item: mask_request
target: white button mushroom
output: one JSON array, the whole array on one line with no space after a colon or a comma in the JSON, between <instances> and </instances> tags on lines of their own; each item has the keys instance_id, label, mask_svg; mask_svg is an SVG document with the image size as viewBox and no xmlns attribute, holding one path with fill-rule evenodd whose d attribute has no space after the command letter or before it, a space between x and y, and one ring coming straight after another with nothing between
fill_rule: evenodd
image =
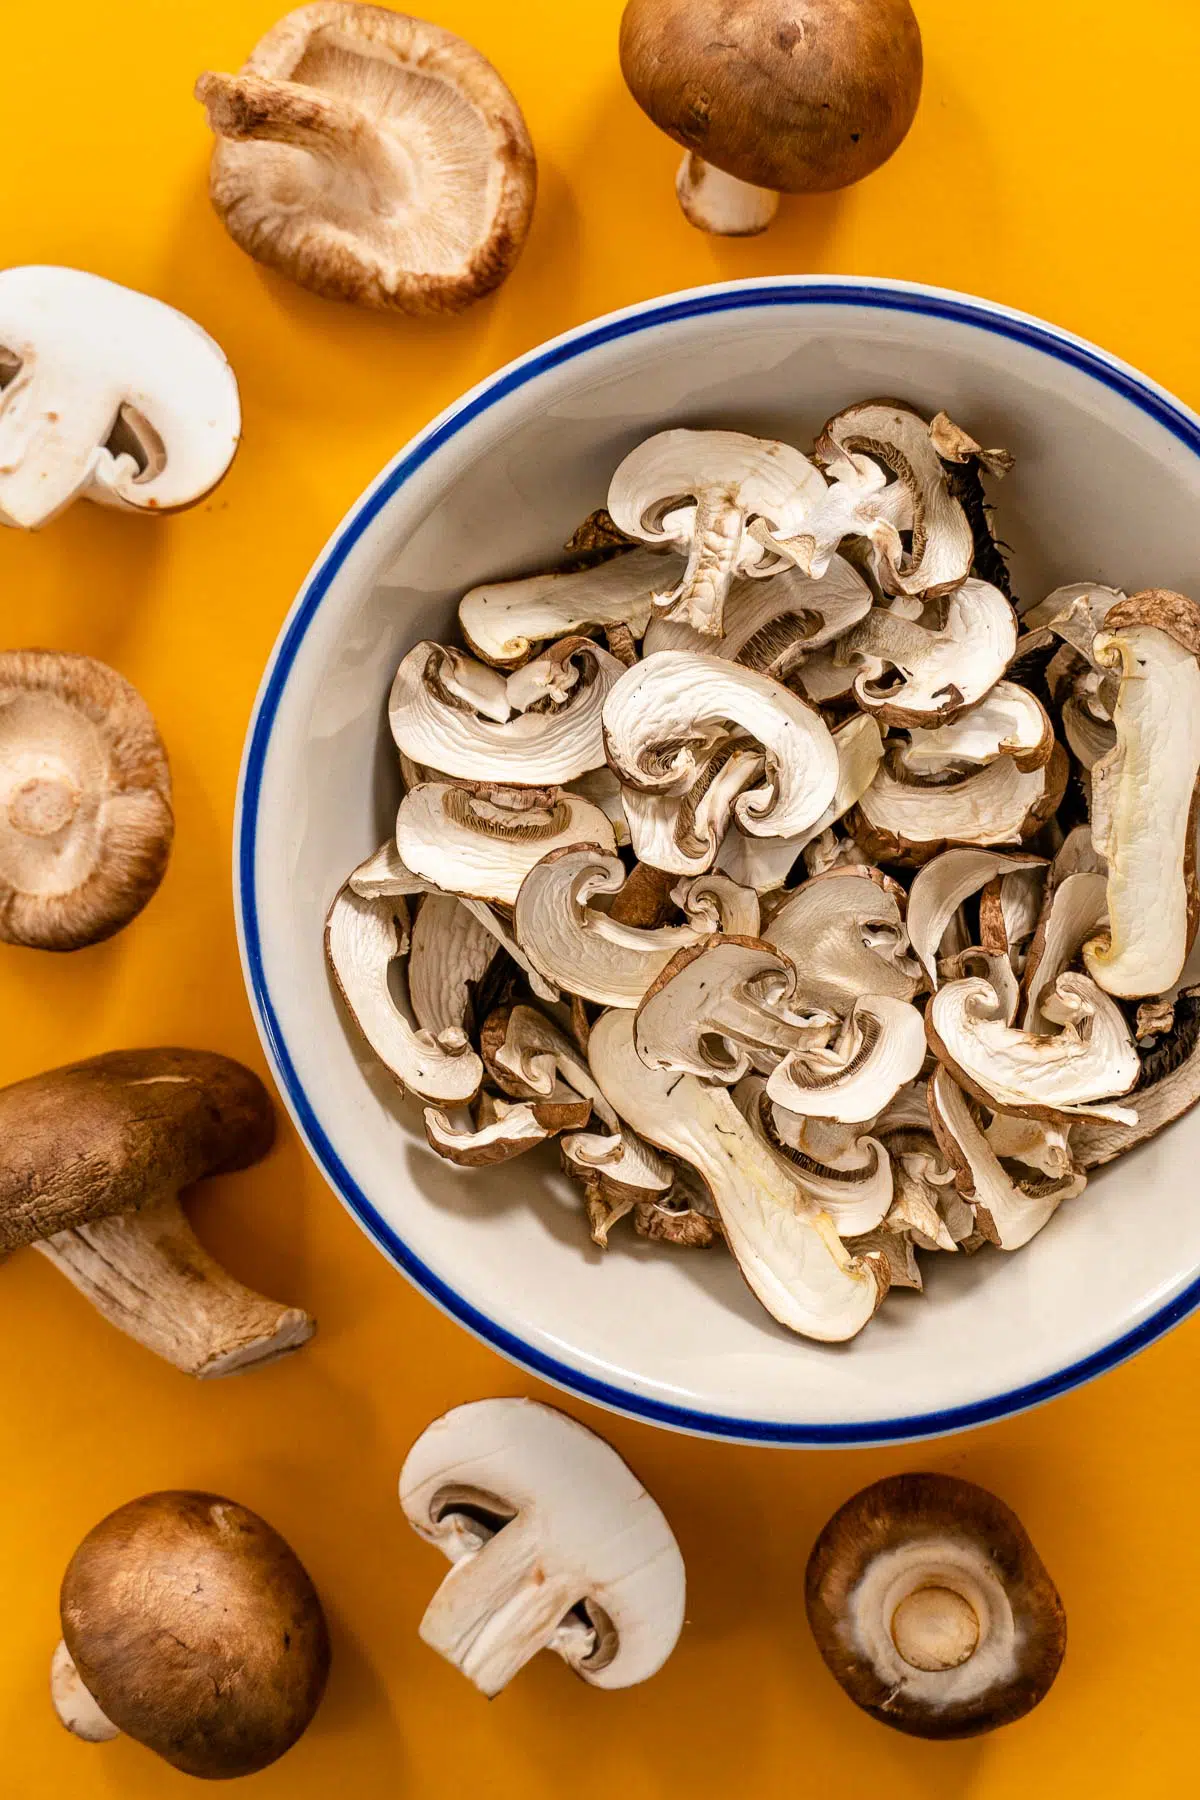
<instances>
[{"instance_id":1,"label":"white button mushroom","mask_svg":"<svg viewBox=\"0 0 1200 1800\"><path fill-rule=\"evenodd\" d=\"M0 361L9 373L0 390L0 523L33 530L46 524L78 497L142 514L176 511L198 502L221 480L234 456L241 435L237 381L221 349L194 321L157 299L71 268L30 266L0 270Z\"/></svg>"},{"instance_id":2,"label":"white button mushroom","mask_svg":"<svg viewBox=\"0 0 1200 1800\"><path fill-rule=\"evenodd\" d=\"M552 1649L590 1685L613 1689L638 1684L654 1675L673 1651L684 1621L685 1573L679 1549L663 1513L617 1453L598 1436L557 1410L533 1401L496 1398L460 1406L432 1424L411 1448L400 1477L400 1500L407 1519L419 1535L443 1551L453 1565L421 1621L420 1636L489 1696L496 1695L539 1650Z\"/></svg>"}]
</instances>

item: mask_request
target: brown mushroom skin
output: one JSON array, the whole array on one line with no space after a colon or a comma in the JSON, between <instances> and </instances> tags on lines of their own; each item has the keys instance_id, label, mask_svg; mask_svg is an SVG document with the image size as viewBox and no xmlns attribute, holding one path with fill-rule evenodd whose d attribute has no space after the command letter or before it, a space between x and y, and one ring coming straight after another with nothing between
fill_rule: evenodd
<instances>
[{"instance_id":1,"label":"brown mushroom skin","mask_svg":"<svg viewBox=\"0 0 1200 1800\"><path fill-rule=\"evenodd\" d=\"M852 1701L880 1722L909 1735L953 1740L983 1734L1023 1717L1043 1699L1056 1678L1066 1649L1066 1618L1058 1592L1017 1516L996 1496L970 1482L937 1473L910 1473L884 1479L854 1495L834 1514L818 1538L806 1567L805 1602L808 1619L823 1660ZM1022 1648L1022 1669L1015 1679L957 1708L934 1710L917 1706L883 1682L867 1659L859 1655L844 1626L852 1595L867 1566L876 1556L923 1537L964 1539L985 1550L1008 1596Z\"/></svg>"},{"instance_id":2,"label":"brown mushroom skin","mask_svg":"<svg viewBox=\"0 0 1200 1800\"><path fill-rule=\"evenodd\" d=\"M65 1570L60 1599L63 1638L80 1677L112 1724L186 1774L214 1780L252 1774L284 1755L306 1729L322 1698L330 1661L328 1631L320 1600L307 1573L284 1539L252 1511L225 1498L193 1491L144 1495L113 1512L85 1537Z\"/></svg>"},{"instance_id":3,"label":"brown mushroom skin","mask_svg":"<svg viewBox=\"0 0 1200 1800\"><path fill-rule=\"evenodd\" d=\"M175 1192L208 1177L248 1167L265 1156L274 1138L274 1111L262 1080L235 1061L214 1053L177 1048L113 1052L29 1078L0 1091L0 1255L39 1241L65 1229L136 1209L150 1194ZM53 1146L53 1164L47 1171L47 1146ZM136 1102L136 1130L131 1129L131 1109Z\"/></svg>"},{"instance_id":4,"label":"brown mushroom skin","mask_svg":"<svg viewBox=\"0 0 1200 1800\"><path fill-rule=\"evenodd\" d=\"M789 193L819 193L843 188L869 175L892 155L911 128L923 83L920 27L907 0L696 0L629 0L620 28L621 69L636 101L660 129L689 151L747 184Z\"/></svg>"}]
</instances>

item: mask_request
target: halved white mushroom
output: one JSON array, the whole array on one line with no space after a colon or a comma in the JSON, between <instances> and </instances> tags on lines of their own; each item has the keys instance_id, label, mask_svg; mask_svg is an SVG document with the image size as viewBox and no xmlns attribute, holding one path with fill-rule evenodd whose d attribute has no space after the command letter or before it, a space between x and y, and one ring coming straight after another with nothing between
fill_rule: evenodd
<instances>
[{"instance_id":1,"label":"halved white mushroom","mask_svg":"<svg viewBox=\"0 0 1200 1800\"><path fill-rule=\"evenodd\" d=\"M765 894L783 886L794 864L807 846L854 806L872 782L883 756L883 740L877 721L859 713L833 729L832 734L838 758L838 780L835 794L826 810L813 825L795 836L784 838L751 838L735 829L726 832L716 859L716 866L744 886Z\"/></svg>"},{"instance_id":2,"label":"halved white mushroom","mask_svg":"<svg viewBox=\"0 0 1200 1800\"><path fill-rule=\"evenodd\" d=\"M1010 757L1000 757L968 776L945 782L916 782L890 769L886 758L850 816L851 828L866 852L879 860L920 865L951 845L985 845L1020 842L1034 835L1058 807L1067 777L1067 758L1059 745L1046 766L1023 773Z\"/></svg>"},{"instance_id":3,"label":"halved white mushroom","mask_svg":"<svg viewBox=\"0 0 1200 1800\"><path fill-rule=\"evenodd\" d=\"M483 1077L483 1064L460 1029L435 1037L431 1031L415 1028L396 999L390 981L391 965L408 952L408 914L401 897L366 900L347 884L335 898L326 924L326 953L334 979L352 1019L371 1048L401 1088L441 1105L465 1105L476 1095Z\"/></svg>"},{"instance_id":4,"label":"halved white mushroom","mask_svg":"<svg viewBox=\"0 0 1200 1800\"><path fill-rule=\"evenodd\" d=\"M1095 655L1104 666L1120 670L1120 689L1113 717L1117 746L1091 770L1091 821L1094 844L1108 864L1108 933L1084 945L1084 962L1090 976L1109 992L1128 999L1161 994L1178 982L1200 922L1200 889L1196 874L1196 814L1200 785L1200 607L1181 596L1154 589L1110 608L1103 631L1095 638Z\"/></svg>"},{"instance_id":5,"label":"halved white mushroom","mask_svg":"<svg viewBox=\"0 0 1200 1800\"><path fill-rule=\"evenodd\" d=\"M508 676L460 652L428 641L419 642L401 661L388 702L393 739L402 753L449 776L475 781L542 786L564 782L604 764L601 718L605 698L625 668L621 662L587 638L569 636Z\"/></svg>"},{"instance_id":6,"label":"halved white mushroom","mask_svg":"<svg viewBox=\"0 0 1200 1800\"><path fill-rule=\"evenodd\" d=\"M699 892L701 917L685 925L645 929L619 923L592 901L621 892L627 873L618 858L586 843L555 852L536 863L523 880L514 911L514 928L524 952L546 978L583 998L607 1006L636 1007L654 980L679 951L722 929L741 930L746 911L739 906L737 920L728 920L720 886L711 884Z\"/></svg>"},{"instance_id":7,"label":"halved white mushroom","mask_svg":"<svg viewBox=\"0 0 1200 1800\"><path fill-rule=\"evenodd\" d=\"M881 1259L849 1257L828 1215L816 1207L753 1135L725 1088L710 1087L692 1075L650 1071L636 1052L633 1014L615 1009L604 1013L593 1028L589 1045L589 1065L610 1103L638 1134L695 1170L708 1185L730 1248L747 1283L768 1312L790 1330L824 1341L846 1341L866 1325L887 1291L887 1271Z\"/></svg>"},{"instance_id":8,"label":"halved white mushroom","mask_svg":"<svg viewBox=\"0 0 1200 1800\"><path fill-rule=\"evenodd\" d=\"M796 568L785 568L767 580L747 578L732 583L724 610L724 634L719 641L659 612L651 617L643 642L643 655L669 650L714 654L782 680L789 678L796 664L816 650L838 638L871 610L872 591L859 573L841 557L833 557L827 572L817 580Z\"/></svg>"},{"instance_id":9,"label":"halved white mushroom","mask_svg":"<svg viewBox=\"0 0 1200 1800\"><path fill-rule=\"evenodd\" d=\"M875 1138L855 1129L785 1113L771 1102L762 1077L750 1074L737 1084L732 1097L757 1139L779 1158L808 1197L827 1212L841 1238L854 1238L878 1228L888 1213L893 1197L892 1163L884 1146Z\"/></svg>"},{"instance_id":10,"label":"halved white mushroom","mask_svg":"<svg viewBox=\"0 0 1200 1800\"><path fill-rule=\"evenodd\" d=\"M909 942L901 909L903 890L874 867L839 867L807 880L786 899L762 930L764 939L789 958L798 970L797 994L805 1005L843 1015L860 995L868 993L909 1001L922 985L920 970L908 954Z\"/></svg>"},{"instance_id":11,"label":"halved white mushroom","mask_svg":"<svg viewBox=\"0 0 1200 1800\"><path fill-rule=\"evenodd\" d=\"M769 1074L766 1091L772 1101L789 1111L847 1123L866 1122L875 1118L905 1084L917 1078L926 1056L924 1024L917 1009L905 1001L886 996L866 994L856 999L838 1034L827 1045L796 1048Z\"/></svg>"},{"instance_id":12,"label":"halved white mushroom","mask_svg":"<svg viewBox=\"0 0 1200 1800\"><path fill-rule=\"evenodd\" d=\"M485 584L470 590L459 604L459 622L470 651L498 668L515 669L529 658L535 645L596 628L625 625L636 640L643 637L651 618L653 593L683 574L679 560L638 548L586 569Z\"/></svg>"},{"instance_id":13,"label":"halved white mushroom","mask_svg":"<svg viewBox=\"0 0 1200 1800\"><path fill-rule=\"evenodd\" d=\"M891 472L904 496L904 511L894 521L881 517L868 532L876 560L876 572L885 592L930 595L942 594L968 578L974 555L974 538L964 510L950 494L947 473L928 425L914 409L897 402L874 401L852 406L829 421L817 442L815 455L832 479L861 484L864 458ZM912 551L905 553L900 533L907 528L912 532ZM999 465L993 452L993 470Z\"/></svg>"},{"instance_id":14,"label":"halved white mushroom","mask_svg":"<svg viewBox=\"0 0 1200 1800\"><path fill-rule=\"evenodd\" d=\"M196 322L162 302L84 271L59 267L30 266L0 270L0 523L32 530L46 524L79 496L129 512L168 513L194 504L218 484L230 465L241 435L237 381L221 349Z\"/></svg>"},{"instance_id":15,"label":"halved white mushroom","mask_svg":"<svg viewBox=\"0 0 1200 1800\"><path fill-rule=\"evenodd\" d=\"M607 853L616 850L613 829L599 808L562 790L549 790L550 798L534 790L530 796L536 803L519 810L490 801L468 789L445 783L427 783L405 795L398 811L396 843L403 864L414 873L455 894L510 906L516 901L523 879L537 861L554 849L591 842Z\"/></svg>"},{"instance_id":16,"label":"halved white mushroom","mask_svg":"<svg viewBox=\"0 0 1200 1800\"><path fill-rule=\"evenodd\" d=\"M628 786L622 787L622 802L635 855L643 864L678 875L699 875L712 869L721 845L729 835L734 810L745 790L762 776L765 765L763 755L742 736L719 743L699 761L694 780L682 794L644 793Z\"/></svg>"},{"instance_id":17,"label":"halved white mushroom","mask_svg":"<svg viewBox=\"0 0 1200 1800\"><path fill-rule=\"evenodd\" d=\"M685 1575L679 1549L664 1515L617 1453L587 1428L550 1407L524 1399L495 1399L461 1405L428 1427L408 1453L400 1478L400 1503L413 1530L444 1553L453 1565L423 1616L419 1636L489 1696L496 1695L539 1650L551 1649L592 1686L615 1689L645 1681L661 1667L675 1646L684 1621Z\"/></svg>"},{"instance_id":18,"label":"halved white mushroom","mask_svg":"<svg viewBox=\"0 0 1200 1800\"><path fill-rule=\"evenodd\" d=\"M973 977L948 983L934 994L925 1020L932 1050L968 1090L991 1106L1026 1112L1034 1117L1093 1116L1128 1123L1137 1116L1129 1107L1102 1103L1130 1092L1141 1074L1137 1051L1121 1011L1109 997L1085 976L1065 972L1041 999L1042 1016L1063 1028L1049 1036L1016 1030L1007 1019L1001 999L985 979Z\"/></svg>"},{"instance_id":19,"label":"halved white mushroom","mask_svg":"<svg viewBox=\"0 0 1200 1800\"><path fill-rule=\"evenodd\" d=\"M784 537L799 527L813 497L823 495L826 482L802 453L782 443L724 431L669 430L652 437L629 454L616 471L609 489L608 509L617 527L633 538L680 552L689 559L681 580L657 594L655 604L703 635L721 636L725 601L733 578L760 563L767 554L747 529L756 517Z\"/></svg>"},{"instance_id":20,"label":"halved white mushroom","mask_svg":"<svg viewBox=\"0 0 1200 1800\"><path fill-rule=\"evenodd\" d=\"M837 752L826 724L811 707L770 678L710 656L660 651L622 674L604 704L604 734L609 762L628 786L649 794L680 795L694 786L701 761L738 726L764 750L768 781L741 794L733 809L740 828L752 835L780 837L803 831L817 822L835 796L839 772Z\"/></svg>"},{"instance_id":21,"label":"halved white mushroom","mask_svg":"<svg viewBox=\"0 0 1200 1800\"><path fill-rule=\"evenodd\" d=\"M992 762L999 756L1011 756L1018 769L1026 771L1044 766L1054 749L1054 732L1049 718L1037 697L1014 682L1001 680L980 700L947 723L933 728L914 727L908 731L908 744L897 752L906 769L915 776L941 775Z\"/></svg>"},{"instance_id":22,"label":"halved white mushroom","mask_svg":"<svg viewBox=\"0 0 1200 1800\"><path fill-rule=\"evenodd\" d=\"M755 1068L771 1068L794 1049L826 1043L838 1020L829 1014L793 1010L796 974L788 958L766 943L756 939L719 935L679 951L660 973L636 1009L634 1039L638 1054L651 1070L684 1071L729 1086Z\"/></svg>"},{"instance_id":23,"label":"halved white mushroom","mask_svg":"<svg viewBox=\"0 0 1200 1800\"><path fill-rule=\"evenodd\" d=\"M938 984L938 956L948 926L962 904L996 877L1045 867L1044 858L1011 856L983 849L962 848L946 850L926 863L915 875L908 899L907 924L912 947L934 988Z\"/></svg>"},{"instance_id":24,"label":"halved white mushroom","mask_svg":"<svg viewBox=\"0 0 1200 1800\"><path fill-rule=\"evenodd\" d=\"M1058 977L1076 961L1085 945L1102 926L1107 916L1107 881L1101 873L1079 872L1063 877L1048 894L1026 965L1023 981L1024 1000L1023 1029L1034 1033L1049 1032L1052 1024L1042 1016L1041 997L1053 989Z\"/></svg>"},{"instance_id":25,"label":"halved white mushroom","mask_svg":"<svg viewBox=\"0 0 1200 1800\"><path fill-rule=\"evenodd\" d=\"M968 1198L983 1234L998 1247L1009 1252L1023 1247L1043 1228L1063 1200L1077 1196L1086 1186L1086 1176L1071 1164L1056 1178L1030 1166L1023 1177L1005 1165L978 1119L968 1097L944 1068L937 1068L929 1084L930 1116L939 1144L955 1166L959 1191Z\"/></svg>"},{"instance_id":26,"label":"halved white mushroom","mask_svg":"<svg viewBox=\"0 0 1200 1800\"><path fill-rule=\"evenodd\" d=\"M866 670L855 677L854 692L860 706L889 724L906 727L942 724L982 699L1002 677L1017 648L1017 622L1011 604L997 588L976 579L968 579L952 589L944 603L944 620L933 627L903 617L894 610L876 607L841 639L842 657L877 657L895 672L881 679Z\"/></svg>"}]
</instances>

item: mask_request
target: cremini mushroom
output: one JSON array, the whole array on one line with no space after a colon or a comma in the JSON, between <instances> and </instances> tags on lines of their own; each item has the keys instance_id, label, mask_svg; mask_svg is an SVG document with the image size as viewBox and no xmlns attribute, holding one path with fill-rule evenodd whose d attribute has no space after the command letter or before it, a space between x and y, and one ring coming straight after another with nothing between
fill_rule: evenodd
<instances>
[{"instance_id":1,"label":"cremini mushroom","mask_svg":"<svg viewBox=\"0 0 1200 1800\"><path fill-rule=\"evenodd\" d=\"M674 1649L684 1621L685 1571L676 1540L664 1515L627 1465L603 1439L561 1412L529 1399L490 1399L459 1406L429 1426L410 1449L400 1476L400 1501L408 1522L421 1537L442 1551L452 1565L421 1620L420 1637L490 1697L496 1695L541 1650L554 1650L588 1685L612 1689L633 1686L655 1675Z\"/></svg>"},{"instance_id":2,"label":"cremini mushroom","mask_svg":"<svg viewBox=\"0 0 1200 1800\"><path fill-rule=\"evenodd\" d=\"M805 1598L809 1623L826 1666L851 1699L880 1722L921 1738L952 1739L985 1733L1024 1716L1045 1697L1059 1671L1065 1650L1066 1623L1061 1600L1033 1545L1015 1515L995 1496L965 1480L943 1474L913 1473L885 1478L846 1501L821 1532L807 1564Z\"/></svg>"},{"instance_id":3,"label":"cremini mushroom","mask_svg":"<svg viewBox=\"0 0 1200 1800\"><path fill-rule=\"evenodd\" d=\"M273 1110L263 1085L249 1070L223 1056L191 1050L156 1049L110 1053L26 1079L0 1091L0 1255L34 1244L111 1323L187 1373L206 1378L227 1375L272 1360L305 1343L315 1328L309 1315L256 1294L225 1271L197 1241L179 1203L180 1192L212 1176L248 1167L267 1154L274 1132Z\"/></svg>"},{"instance_id":4,"label":"cremini mushroom","mask_svg":"<svg viewBox=\"0 0 1200 1800\"><path fill-rule=\"evenodd\" d=\"M93 1528L77 1548L64 1575L60 1597L62 1639L53 1657L51 1695L60 1720L74 1735L94 1744L126 1734L188 1776L225 1780L257 1773L285 1754L306 1730L322 1700L330 1662L329 1636L320 1600L307 1572L283 1538L259 1516L236 1502L206 1492L160 1492L127 1502Z\"/></svg>"},{"instance_id":5,"label":"cremini mushroom","mask_svg":"<svg viewBox=\"0 0 1200 1800\"><path fill-rule=\"evenodd\" d=\"M0 652L0 941L62 952L97 943L123 928L150 901L165 873L174 831L168 762L151 713L138 692L114 671L88 657L41 651Z\"/></svg>"},{"instance_id":6,"label":"cremini mushroom","mask_svg":"<svg viewBox=\"0 0 1200 1800\"><path fill-rule=\"evenodd\" d=\"M418 643L400 664L388 702L392 735L402 753L446 775L471 781L542 786L565 782L605 763L601 716L606 697L623 673L623 665L588 638L575 637L562 640L508 676L453 649L429 642Z\"/></svg>"},{"instance_id":7,"label":"cremini mushroom","mask_svg":"<svg viewBox=\"0 0 1200 1800\"><path fill-rule=\"evenodd\" d=\"M724 1088L710 1086L693 1075L650 1071L636 1052L633 1014L613 1008L600 1016L589 1040L589 1064L610 1105L641 1137L694 1170L710 1190L727 1242L750 1289L774 1319L801 1335L831 1342L848 1340L868 1323L887 1291L887 1273L881 1259L852 1257L845 1251L829 1216L806 1197L796 1180L759 1141Z\"/></svg>"},{"instance_id":8,"label":"cremini mushroom","mask_svg":"<svg viewBox=\"0 0 1200 1800\"><path fill-rule=\"evenodd\" d=\"M204 73L195 86L216 138L210 173L210 199L232 237L249 255L325 297L414 314L457 312L494 290L512 271L529 231L536 191L536 160L521 109L493 66L464 40L434 24L373 5L318 0L286 15L266 33L238 74Z\"/></svg>"},{"instance_id":9,"label":"cremini mushroom","mask_svg":"<svg viewBox=\"0 0 1200 1800\"><path fill-rule=\"evenodd\" d=\"M812 194L846 187L876 170L900 145L915 116L922 84L921 34L908 0L812 0L800 11L787 0L733 9L719 0L629 0L621 25L620 56L624 77L637 103L686 153L676 184L680 203L689 222L708 232L744 237L764 230L774 217L780 193Z\"/></svg>"},{"instance_id":10,"label":"cremini mushroom","mask_svg":"<svg viewBox=\"0 0 1200 1800\"><path fill-rule=\"evenodd\" d=\"M756 519L782 538L799 529L808 511L826 489L820 473L802 453L781 442L725 431L670 430L651 437L629 453L613 476L608 495L609 512L620 530L646 543L687 556L686 567L673 586L664 583L653 601L667 616L706 636L721 637L726 602L733 580L771 558L748 528Z\"/></svg>"},{"instance_id":11,"label":"cremini mushroom","mask_svg":"<svg viewBox=\"0 0 1200 1800\"><path fill-rule=\"evenodd\" d=\"M516 669L534 653L534 646L597 628L626 626L634 639L642 639L651 620L653 596L683 576L680 560L639 547L582 570L549 573L477 586L466 594L459 604L459 622L466 642L474 654L501 669Z\"/></svg>"},{"instance_id":12,"label":"cremini mushroom","mask_svg":"<svg viewBox=\"0 0 1200 1800\"><path fill-rule=\"evenodd\" d=\"M507 804L455 784L430 782L404 796L397 817L397 845L404 864L445 891L511 907L530 868L553 850L581 843L594 843L604 852L615 851L615 832L600 808L558 787L504 796L522 804Z\"/></svg>"},{"instance_id":13,"label":"cremini mushroom","mask_svg":"<svg viewBox=\"0 0 1200 1800\"><path fill-rule=\"evenodd\" d=\"M163 302L80 270L28 265L0 272L0 524L29 529L42 527L80 497L132 513L168 513L196 504L221 480L234 457L241 431L237 383L221 349L197 323Z\"/></svg>"},{"instance_id":14,"label":"cremini mushroom","mask_svg":"<svg viewBox=\"0 0 1200 1800\"><path fill-rule=\"evenodd\" d=\"M686 791L695 779L701 747L710 749L728 735L731 722L763 748L767 780L739 796L733 811L740 828L751 835L779 837L803 831L819 820L835 795L839 772L838 757L829 728L813 709L771 679L713 656L699 657L680 652L658 652L624 673L611 689L603 708L604 735L609 763L630 787L647 793L668 795Z\"/></svg>"},{"instance_id":15,"label":"cremini mushroom","mask_svg":"<svg viewBox=\"0 0 1200 1800\"><path fill-rule=\"evenodd\" d=\"M1113 717L1117 745L1091 770L1091 828L1096 850L1106 860L1108 932L1084 945L1084 963L1090 975L1108 992L1126 999L1162 994L1178 982L1200 921L1200 891L1195 868L1196 815L1200 785L1200 607L1179 595L1153 589L1109 608L1094 651L1101 664L1120 671L1120 685Z\"/></svg>"}]
</instances>

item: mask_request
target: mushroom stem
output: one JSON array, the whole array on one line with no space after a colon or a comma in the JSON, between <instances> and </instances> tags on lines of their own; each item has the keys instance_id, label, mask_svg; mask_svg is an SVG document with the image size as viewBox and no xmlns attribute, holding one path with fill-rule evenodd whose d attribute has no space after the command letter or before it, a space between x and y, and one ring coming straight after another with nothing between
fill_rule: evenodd
<instances>
[{"instance_id":1,"label":"mushroom stem","mask_svg":"<svg viewBox=\"0 0 1200 1800\"><path fill-rule=\"evenodd\" d=\"M931 1673L946 1672L961 1666L975 1653L980 1637L980 1622L968 1599L954 1589L943 1585L919 1587L902 1599L892 1615L890 1629L893 1642L902 1660L912 1668Z\"/></svg>"},{"instance_id":2,"label":"mushroom stem","mask_svg":"<svg viewBox=\"0 0 1200 1800\"><path fill-rule=\"evenodd\" d=\"M82 1680L64 1641L60 1640L53 1655L50 1676L51 1698L56 1713L63 1726L75 1736L89 1743L99 1743L113 1740L122 1734L102 1710Z\"/></svg>"},{"instance_id":3,"label":"mushroom stem","mask_svg":"<svg viewBox=\"0 0 1200 1800\"><path fill-rule=\"evenodd\" d=\"M551 1646L578 1596L573 1593L562 1576L556 1576L545 1568L545 1538L539 1523L517 1518L488 1540L486 1556L470 1550L455 1564L430 1603L418 1630L422 1640L453 1664L489 1697L495 1696L540 1651Z\"/></svg>"},{"instance_id":4,"label":"mushroom stem","mask_svg":"<svg viewBox=\"0 0 1200 1800\"><path fill-rule=\"evenodd\" d=\"M198 1242L174 1193L155 1199L134 1212L114 1215L54 1234L35 1245L112 1324L186 1373L205 1378L224 1376L279 1357L307 1342L315 1326L308 1314L264 1298L229 1275Z\"/></svg>"},{"instance_id":5,"label":"mushroom stem","mask_svg":"<svg viewBox=\"0 0 1200 1800\"><path fill-rule=\"evenodd\" d=\"M676 192L682 211L692 225L711 234L740 237L760 234L768 228L776 214L780 197L777 192L741 181L709 163L693 151L684 156L676 177Z\"/></svg>"},{"instance_id":6,"label":"mushroom stem","mask_svg":"<svg viewBox=\"0 0 1200 1800\"><path fill-rule=\"evenodd\" d=\"M267 140L303 149L341 169L347 156L353 159L356 182L367 176L377 176L391 208L396 202L396 181L404 173L401 147L395 139L386 139L361 109L332 99L319 89L295 82L247 74L233 75L211 71L199 76L194 95L205 106L212 131L233 141Z\"/></svg>"}]
</instances>

